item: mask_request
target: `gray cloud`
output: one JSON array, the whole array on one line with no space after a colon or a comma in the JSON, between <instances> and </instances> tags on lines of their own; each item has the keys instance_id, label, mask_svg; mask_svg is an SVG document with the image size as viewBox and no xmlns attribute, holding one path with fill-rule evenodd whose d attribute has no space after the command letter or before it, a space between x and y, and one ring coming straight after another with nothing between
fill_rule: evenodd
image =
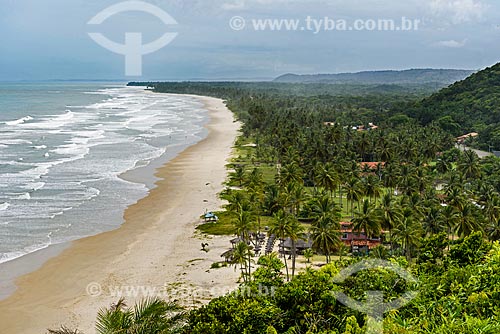
<instances>
[{"instance_id":1,"label":"gray cloud","mask_svg":"<svg viewBox=\"0 0 500 334\"><path fill-rule=\"evenodd\" d=\"M467 39L465 39L461 41L454 40L450 40L440 41L435 44L438 46L450 48L460 48L464 47L467 43Z\"/></svg>"},{"instance_id":2,"label":"gray cloud","mask_svg":"<svg viewBox=\"0 0 500 334\"><path fill-rule=\"evenodd\" d=\"M428 5L433 15L443 20L450 21L455 24L474 21L483 19L486 9L489 7L481 1L477 0L430 0Z\"/></svg>"}]
</instances>

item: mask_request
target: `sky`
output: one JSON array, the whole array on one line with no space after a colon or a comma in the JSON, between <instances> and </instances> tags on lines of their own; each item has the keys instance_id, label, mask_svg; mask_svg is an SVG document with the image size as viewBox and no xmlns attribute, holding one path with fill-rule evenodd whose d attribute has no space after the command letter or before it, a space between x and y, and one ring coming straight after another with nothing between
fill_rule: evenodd
<instances>
[{"instance_id":1,"label":"sky","mask_svg":"<svg viewBox=\"0 0 500 334\"><path fill-rule=\"evenodd\" d=\"M246 80L270 79L286 73L304 74L354 72L368 70L436 68L481 69L500 61L500 1L496 0L232 0L144 0L162 13L168 13L177 24L167 24L155 15L141 11L124 11L111 16L99 24L87 24L91 19L109 6L121 3L119 0L0 0L0 81L37 80ZM125 56L112 52L94 41L88 33L100 33L106 38L119 44L125 44L125 33L141 33L143 45L155 41L166 33L177 33L176 38L161 49L142 56L141 75L129 76L125 69ZM399 29L403 20L410 20L414 26L418 19L418 29L379 30L369 28L371 23L392 19ZM297 22L298 26L279 29L260 29L267 20ZM359 25L354 29L348 30L356 21Z\"/></svg>"}]
</instances>

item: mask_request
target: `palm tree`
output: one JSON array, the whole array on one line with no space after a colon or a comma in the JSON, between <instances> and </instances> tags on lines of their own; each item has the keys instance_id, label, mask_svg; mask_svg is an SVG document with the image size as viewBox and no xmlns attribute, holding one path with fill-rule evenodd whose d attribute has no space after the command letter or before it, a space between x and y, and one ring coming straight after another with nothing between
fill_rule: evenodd
<instances>
[{"instance_id":1,"label":"palm tree","mask_svg":"<svg viewBox=\"0 0 500 334\"><path fill-rule=\"evenodd\" d=\"M380 205L378 209L378 216L380 217L381 227L389 231L389 235L391 246L391 252L393 248L392 230L397 223L401 220L402 216L401 210L394 199L391 193L387 192L382 198Z\"/></svg>"},{"instance_id":2,"label":"palm tree","mask_svg":"<svg viewBox=\"0 0 500 334\"><path fill-rule=\"evenodd\" d=\"M310 228L310 232L313 248L319 251L325 255L327 264L330 262L330 254L332 254L336 248L338 248L341 242L340 237L340 228L338 220L335 219L333 215L322 215L312 224Z\"/></svg>"},{"instance_id":3,"label":"palm tree","mask_svg":"<svg viewBox=\"0 0 500 334\"><path fill-rule=\"evenodd\" d=\"M303 254L307 261L307 263L310 263L311 258L315 257L314 256L314 252L313 249L310 248L303 251L305 252Z\"/></svg>"},{"instance_id":4,"label":"palm tree","mask_svg":"<svg viewBox=\"0 0 500 334\"><path fill-rule=\"evenodd\" d=\"M439 173L444 174L448 173L451 169L451 166L446 160L442 159L438 159L436 165L436 169Z\"/></svg>"},{"instance_id":5,"label":"palm tree","mask_svg":"<svg viewBox=\"0 0 500 334\"><path fill-rule=\"evenodd\" d=\"M417 247L419 243L422 233L421 224L415 218L411 209L405 208L403 211L403 216L399 223L395 227L393 231L394 238L401 243L402 246L405 251L406 256L409 262L412 256L412 249Z\"/></svg>"},{"instance_id":6,"label":"palm tree","mask_svg":"<svg viewBox=\"0 0 500 334\"><path fill-rule=\"evenodd\" d=\"M351 216L354 217L354 201L358 202L361 198L362 194L360 187L360 183L358 178L354 177L352 177L347 181L345 185L346 197L349 202L350 202L351 212Z\"/></svg>"},{"instance_id":7,"label":"palm tree","mask_svg":"<svg viewBox=\"0 0 500 334\"><path fill-rule=\"evenodd\" d=\"M295 183L291 182L289 183L284 184L286 185L281 185L280 190L279 204L281 208L287 212L287 213L291 214L293 213L294 197L294 191Z\"/></svg>"},{"instance_id":8,"label":"palm tree","mask_svg":"<svg viewBox=\"0 0 500 334\"><path fill-rule=\"evenodd\" d=\"M426 189L429 183L428 178L425 171L422 167L420 167L415 170L415 182L416 190L422 194Z\"/></svg>"},{"instance_id":9,"label":"palm tree","mask_svg":"<svg viewBox=\"0 0 500 334\"><path fill-rule=\"evenodd\" d=\"M442 215L441 211L437 206L432 206L426 210L426 214L424 216L423 223L424 227L424 231L426 235L433 235L442 232L445 227L445 222Z\"/></svg>"},{"instance_id":10,"label":"palm tree","mask_svg":"<svg viewBox=\"0 0 500 334\"><path fill-rule=\"evenodd\" d=\"M241 275L245 283L250 282L251 278L251 259L252 255L251 248L246 242L239 242L235 247L232 254L232 262L236 267L238 264L241 272Z\"/></svg>"},{"instance_id":11,"label":"palm tree","mask_svg":"<svg viewBox=\"0 0 500 334\"><path fill-rule=\"evenodd\" d=\"M258 231L260 234L261 228L261 218L265 194L264 193L265 182L264 182L262 173L258 168L254 168L250 174L246 177L245 185L249 195L251 203L253 207L253 211L256 213L258 226Z\"/></svg>"},{"instance_id":12,"label":"palm tree","mask_svg":"<svg viewBox=\"0 0 500 334\"><path fill-rule=\"evenodd\" d=\"M296 243L299 239L303 239L303 236L304 228L295 217L296 216L290 216L289 219L289 225L287 233L287 236L291 241L292 250L291 248L292 255L292 278L294 277L296 266L296 256L297 254Z\"/></svg>"},{"instance_id":13,"label":"palm tree","mask_svg":"<svg viewBox=\"0 0 500 334\"><path fill-rule=\"evenodd\" d=\"M318 163L316 175L316 182L319 186L324 188L329 191L331 196L333 196L333 192L335 191L338 184L339 183L338 176L333 165L329 162L323 165Z\"/></svg>"},{"instance_id":14,"label":"palm tree","mask_svg":"<svg viewBox=\"0 0 500 334\"><path fill-rule=\"evenodd\" d=\"M493 241L497 241L500 240L500 219L495 220L497 221L490 221L490 222L487 228L488 236L489 240Z\"/></svg>"},{"instance_id":15,"label":"palm tree","mask_svg":"<svg viewBox=\"0 0 500 334\"><path fill-rule=\"evenodd\" d=\"M283 186L289 183L298 183L303 184L303 172L299 166L299 165L294 161L284 166L280 169L278 176L278 181L279 185Z\"/></svg>"},{"instance_id":16,"label":"palm tree","mask_svg":"<svg viewBox=\"0 0 500 334\"><path fill-rule=\"evenodd\" d=\"M376 200L376 199L380 197L380 185L379 180L375 175L371 174L366 177L362 179L362 186L364 194L364 195L368 197L371 203L372 198Z\"/></svg>"},{"instance_id":17,"label":"palm tree","mask_svg":"<svg viewBox=\"0 0 500 334\"><path fill-rule=\"evenodd\" d=\"M457 223L459 217L457 212L455 208L451 206L447 205L442 209L441 214L445 225L448 230L448 234L453 240L454 236L454 229Z\"/></svg>"},{"instance_id":18,"label":"palm tree","mask_svg":"<svg viewBox=\"0 0 500 334\"><path fill-rule=\"evenodd\" d=\"M282 210L275 214L271 223L269 227L269 231L267 232L271 235L276 235L277 239L278 237L283 243L289 234L290 225L289 224L290 220L288 215ZM287 260L283 250L284 260L287 278L289 281L289 273Z\"/></svg>"},{"instance_id":19,"label":"palm tree","mask_svg":"<svg viewBox=\"0 0 500 334\"><path fill-rule=\"evenodd\" d=\"M496 223L500 217L500 199L498 195L495 195L488 198L483 202L484 208L484 212L489 221L492 222Z\"/></svg>"},{"instance_id":20,"label":"palm tree","mask_svg":"<svg viewBox=\"0 0 500 334\"><path fill-rule=\"evenodd\" d=\"M337 173L337 184L339 195L339 205L342 209L343 207L343 181L345 178L345 161L343 160L338 160L335 165Z\"/></svg>"},{"instance_id":21,"label":"palm tree","mask_svg":"<svg viewBox=\"0 0 500 334\"><path fill-rule=\"evenodd\" d=\"M306 199L307 195L305 188L302 184L296 183L289 183L281 188L280 197L280 203L282 208L286 208L288 212L292 214L297 215L304 200Z\"/></svg>"},{"instance_id":22,"label":"palm tree","mask_svg":"<svg viewBox=\"0 0 500 334\"><path fill-rule=\"evenodd\" d=\"M245 175L244 182L245 187L250 188L262 188L265 183L263 179L263 175L262 171L258 168L254 167L251 172Z\"/></svg>"},{"instance_id":23,"label":"palm tree","mask_svg":"<svg viewBox=\"0 0 500 334\"><path fill-rule=\"evenodd\" d=\"M245 169L243 165L237 165L234 167L234 171L230 176L232 179L233 180L238 183L239 187L241 187L242 186L245 179Z\"/></svg>"},{"instance_id":24,"label":"palm tree","mask_svg":"<svg viewBox=\"0 0 500 334\"><path fill-rule=\"evenodd\" d=\"M245 192L236 190L228 190L225 195L221 196L224 199L229 203L224 206L227 211L232 212L237 212L243 208L247 207L250 205L246 196Z\"/></svg>"},{"instance_id":25,"label":"palm tree","mask_svg":"<svg viewBox=\"0 0 500 334\"><path fill-rule=\"evenodd\" d=\"M339 221L341 218L341 211L338 207L335 202L333 202L330 196L325 195L316 197L313 201L312 212L313 218L317 221L322 217L331 215L334 220Z\"/></svg>"},{"instance_id":26,"label":"palm tree","mask_svg":"<svg viewBox=\"0 0 500 334\"><path fill-rule=\"evenodd\" d=\"M234 224L237 235L245 242L249 244L251 240L251 233L254 231L255 227L254 215L251 211L247 210L239 210L235 219Z\"/></svg>"},{"instance_id":27,"label":"palm tree","mask_svg":"<svg viewBox=\"0 0 500 334\"><path fill-rule=\"evenodd\" d=\"M114 333L133 334L139 333L144 334L158 334L179 333L184 325L185 321L185 315L181 312L182 310L177 304L168 302L157 298L149 298L131 308L127 307L123 299L121 299L115 304L108 309L102 309L98 312L96 324L96 332L99 334L110 334Z\"/></svg>"},{"instance_id":28,"label":"palm tree","mask_svg":"<svg viewBox=\"0 0 500 334\"><path fill-rule=\"evenodd\" d=\"M263 203L263 208L266 214L270 215L274 215L276 213L281 209L280 202L280 197L281 197L279 188L274 184L272 184L265 187L265 193Z\"/></svg>"},{"instance_id":29,"label":"palm tree","mask_svg":"<svg viewBox=\"0 0 500 334\"><path fill-rule=\"evenodd\" d=\"M479 158L475 152L471 150L465 150L461 156L458 166L458 171L464 175L468 179L478 178L481 173L479 162Z\"/></svg>"},{"instance_id":30,"label":"palm tree","mask_svg":"<svg viewBox=\"0 0 500 334\"><path fill-rule=\"evenodd\" d=\"M431 137L427 142L427 146L426 144L423 151L425 159L431 160L435 158L437 153L441 150L441 146L437 139Z\"/></svg>"},{"instance_id":31,"label":"palm tree","mask_svg":"<svg viewBox=\"0 0 500 334\"><path fill-rule=\"evenodd\" d=\"M356 217L352 219L353 229L359 233L365 233L365 243L368 252L368 239L376 235L376 236L380 235L381 231L381 227L379 218L377 216L375 209L371 205L369 201L365 199L363 202L362 209L361 211L357 212Z\"/></svg>"},{"instance_id":32,"label":"palm tree","mask_svg":"<svg viewBox=\"0 0 500 334\"><path fill-rule=\"evenodd\" d=\"M391 163L387 164L386 164L384 169L382 178L384 186L388 188L389 188L390 192L393 193L395 188L397 185L399 170Z\"/></svg>"},{"instance_id":33,"label":"palm tree","mask_svg":"<svg viewBox=\"0 0 500 334\"><path fill-rule=\"evenodd\" d=\"M382 140L382 141L379 145L377 151L377 153L381 161L387 162L391 160L393 155L393 150L391 144L384 140Z\"/></svg>"},{"instance_id":34,"label":"palm tree","mask_svg":"<svg viewBox=\"0 0 500 334\"><path fill-rule=\"evenodd\" d=\"M463 189L457 186L450 186L445 189L445 191L447 203L458 211L458 212L462 210L467 203L468 200L465 198Z\"/></svg>"},{"instance_id":35,"label":"palm tree","mask_svg":"<svg viewBox=\"0 0 500 334\"><path fill-rule=\"evenodd\" d=\"M418 193L411 193L413 194L403 196L401 199L401 206L410 209L410 210L415 217L417 219L418 219L422 218L425 214L425 209L424 204L422 200L422 196Z\"/></svg>"},{"instance_id":36,"label":"palm tree","mask_svg":"<svg viewBox=\"0 0 500 334\"><path fill-rule=\"evenodd\" d=\"M370 140L367 135L367 132L362 132L358 142L357 144L359 153L360 153L362 161L366 161L366 152L370 150L371 146Z\"/></svg>"},{"instance_id":37,"label":"palm tree","mask_svg":"<svg viewBox=\"0 0 500 334\"><path fill-rule=\"evenodd\" d=\"M408 195L414 192L416 187L415 184L415 168L414 168L408 164L403 164L399 170L399 174L397 180L397 185L398 189L401 189L403 193Z\"/></svg>"},{"instance_id":38,"label":"palm tree","mask_svg":"<svg viewBox=\"0 0 500 334\"><path fill-rule=\"evenodd\" d=\"M476 209L473 204L467 203L462 209L462 210L458 212L458 216L457 223L455 227L455 230L458 236L465 237L469 235L473 232L481 230L476 212Z\"/></svg>"}]
</instances>

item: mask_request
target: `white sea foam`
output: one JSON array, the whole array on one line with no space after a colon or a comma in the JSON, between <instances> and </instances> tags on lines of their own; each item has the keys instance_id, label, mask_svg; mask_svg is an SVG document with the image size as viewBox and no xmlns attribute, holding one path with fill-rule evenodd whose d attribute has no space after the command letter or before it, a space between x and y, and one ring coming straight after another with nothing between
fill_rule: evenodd
<instances>
[{"instance_id":1,"label":"white sea foam","mask_svg":"<svg viewBox=\"0 0 500 334\"><path fill-rule=\"evenodd\" d=\"M5 202L6 203L1 203L0 206L0 211L4 211L8 209L10 205L9 203Z\"/></svg>"},{"instance_id":2,"label":"white sea foam","mask_svg":"<svg viewBox=\"0 0 500 334\"><path fill-rule=\"evenodd\" d=\"M12 121L8 121L4 123L7 125L8 125L12 126L21 124L27 121L33 120L34 119L30 116L26 116L26 117L21 118L17 120Z\"/></svg>"},{"instance_id":3,"label":"white sea foam","mask_svg":"<svg viewBox=\"0 0 500 334\"><path fill-rule=\"evenodd\" d=\"M44 182L32 182L34 183L29 183L23 186L24 189L30 189L34 191L38 190L43 188L45 184Z\"/></svg>"},{"instance_id":4,"label":"white sea foam","mask_svg":"<svg viewBox=\"0 0 500 334\"><path fill-rule=\"evenodd\" d=\"M54 129L62 127L67 125L73 122L75 115L71 110L66 110L64 114L56 115L49 115L44 117L39 120L41 121L18 124L24 128L39 129Z\"/></svg>"},{"instance_id":5,"label":"white sea foam","mask_svg":"<svg viewBox=\"0 0 500 334\"><path fill-rule=\"evenodd\" d=\"M16 198L16 199L21 200L27 200L31 199L30 193L25 193L21 195Z\"/></svg>"},{"instance_id":6,"label":"white sea foam","mask_svg":"<svg viewBox=\"0 0 500 334\"><path fill-rule=\"evenodd\" d=\"M29 140L23 139L8 139L4 140L1 140L0 144L5 145L14 145L29 144L33 144L33 142Z\"/></svg>"},{"instance_id":7,"label":"white sea foam","mask_svg":"<svg viewBox=\"0 0 500 334\"><path fill-rule=\"evenodd\" d=\"M82 100L68 100L64 102L68 109L63 114L55 115L48 111L45 116L37 114L34 119L17 124L11 129L0 123L0 145L19 145L19 147L11 147L8 155L2 155L2 159L9 161L0 175L0 186L4 195L11 194L1 200L12 204L0 213L1 221L13 222L5 227L13 246L2 249L2 240L0 235L0 260L20 256L47 246L53 239L57 242L63 242L118 226L122 222L123 209L147 194L147 186L152 186L152 180L146 179L143 184L131 183L117 177L126 171L147 165L165 153L167 145L181 145L187 142L184 133L192 140L192 134L202 129L198 121L201 108L189 99L165 97L159 94L144 94L140 89L113 88L100 90L98 94L106 95L101 102L86 106L78 106ZM14 152L19 149L26 161L19 161ZM173 138L167 141L169 134Z\"/></svg>"},{"instance_id":8,"label":"white sea foam","mask_svg":"<svg viewBox=\"0 0 500 334\"><path fill-rule=\"evenodd\" d=\"M28 254L32 253L48 248L51 244L51 242L45 242L47 243L43 243L32 246L26 247L23 250L19 251L4 253L0 253L0 264L20 258Z\"/></svg>"}]
</instances>

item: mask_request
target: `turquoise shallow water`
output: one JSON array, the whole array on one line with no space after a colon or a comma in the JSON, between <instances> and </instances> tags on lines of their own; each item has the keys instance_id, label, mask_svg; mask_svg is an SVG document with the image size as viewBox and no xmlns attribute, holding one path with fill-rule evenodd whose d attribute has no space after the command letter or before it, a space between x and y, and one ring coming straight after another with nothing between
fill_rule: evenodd
<instances>
[{"instance_id":1,"label":"turquoise shallow water","mask_svg":"<svg viewBox=\"0 0 500 334\"><path fill-rule=\"evenodd\" d=\"M123 211L129 205L144 197L152 186L153 169L147 167L200 140L207 134L203 126L207 120L207 113L199 101L191 97L182 97L151 93L136 87L126 87L117 84L75 83L65 84L59 83L13 84L0 84L0 263L7 261L49 246L95 234L118 227L123 221ZM125 180L119 176L126 172L140 168L144 173L134 173L133 182Z\"/></svg>"}]
</instances>

